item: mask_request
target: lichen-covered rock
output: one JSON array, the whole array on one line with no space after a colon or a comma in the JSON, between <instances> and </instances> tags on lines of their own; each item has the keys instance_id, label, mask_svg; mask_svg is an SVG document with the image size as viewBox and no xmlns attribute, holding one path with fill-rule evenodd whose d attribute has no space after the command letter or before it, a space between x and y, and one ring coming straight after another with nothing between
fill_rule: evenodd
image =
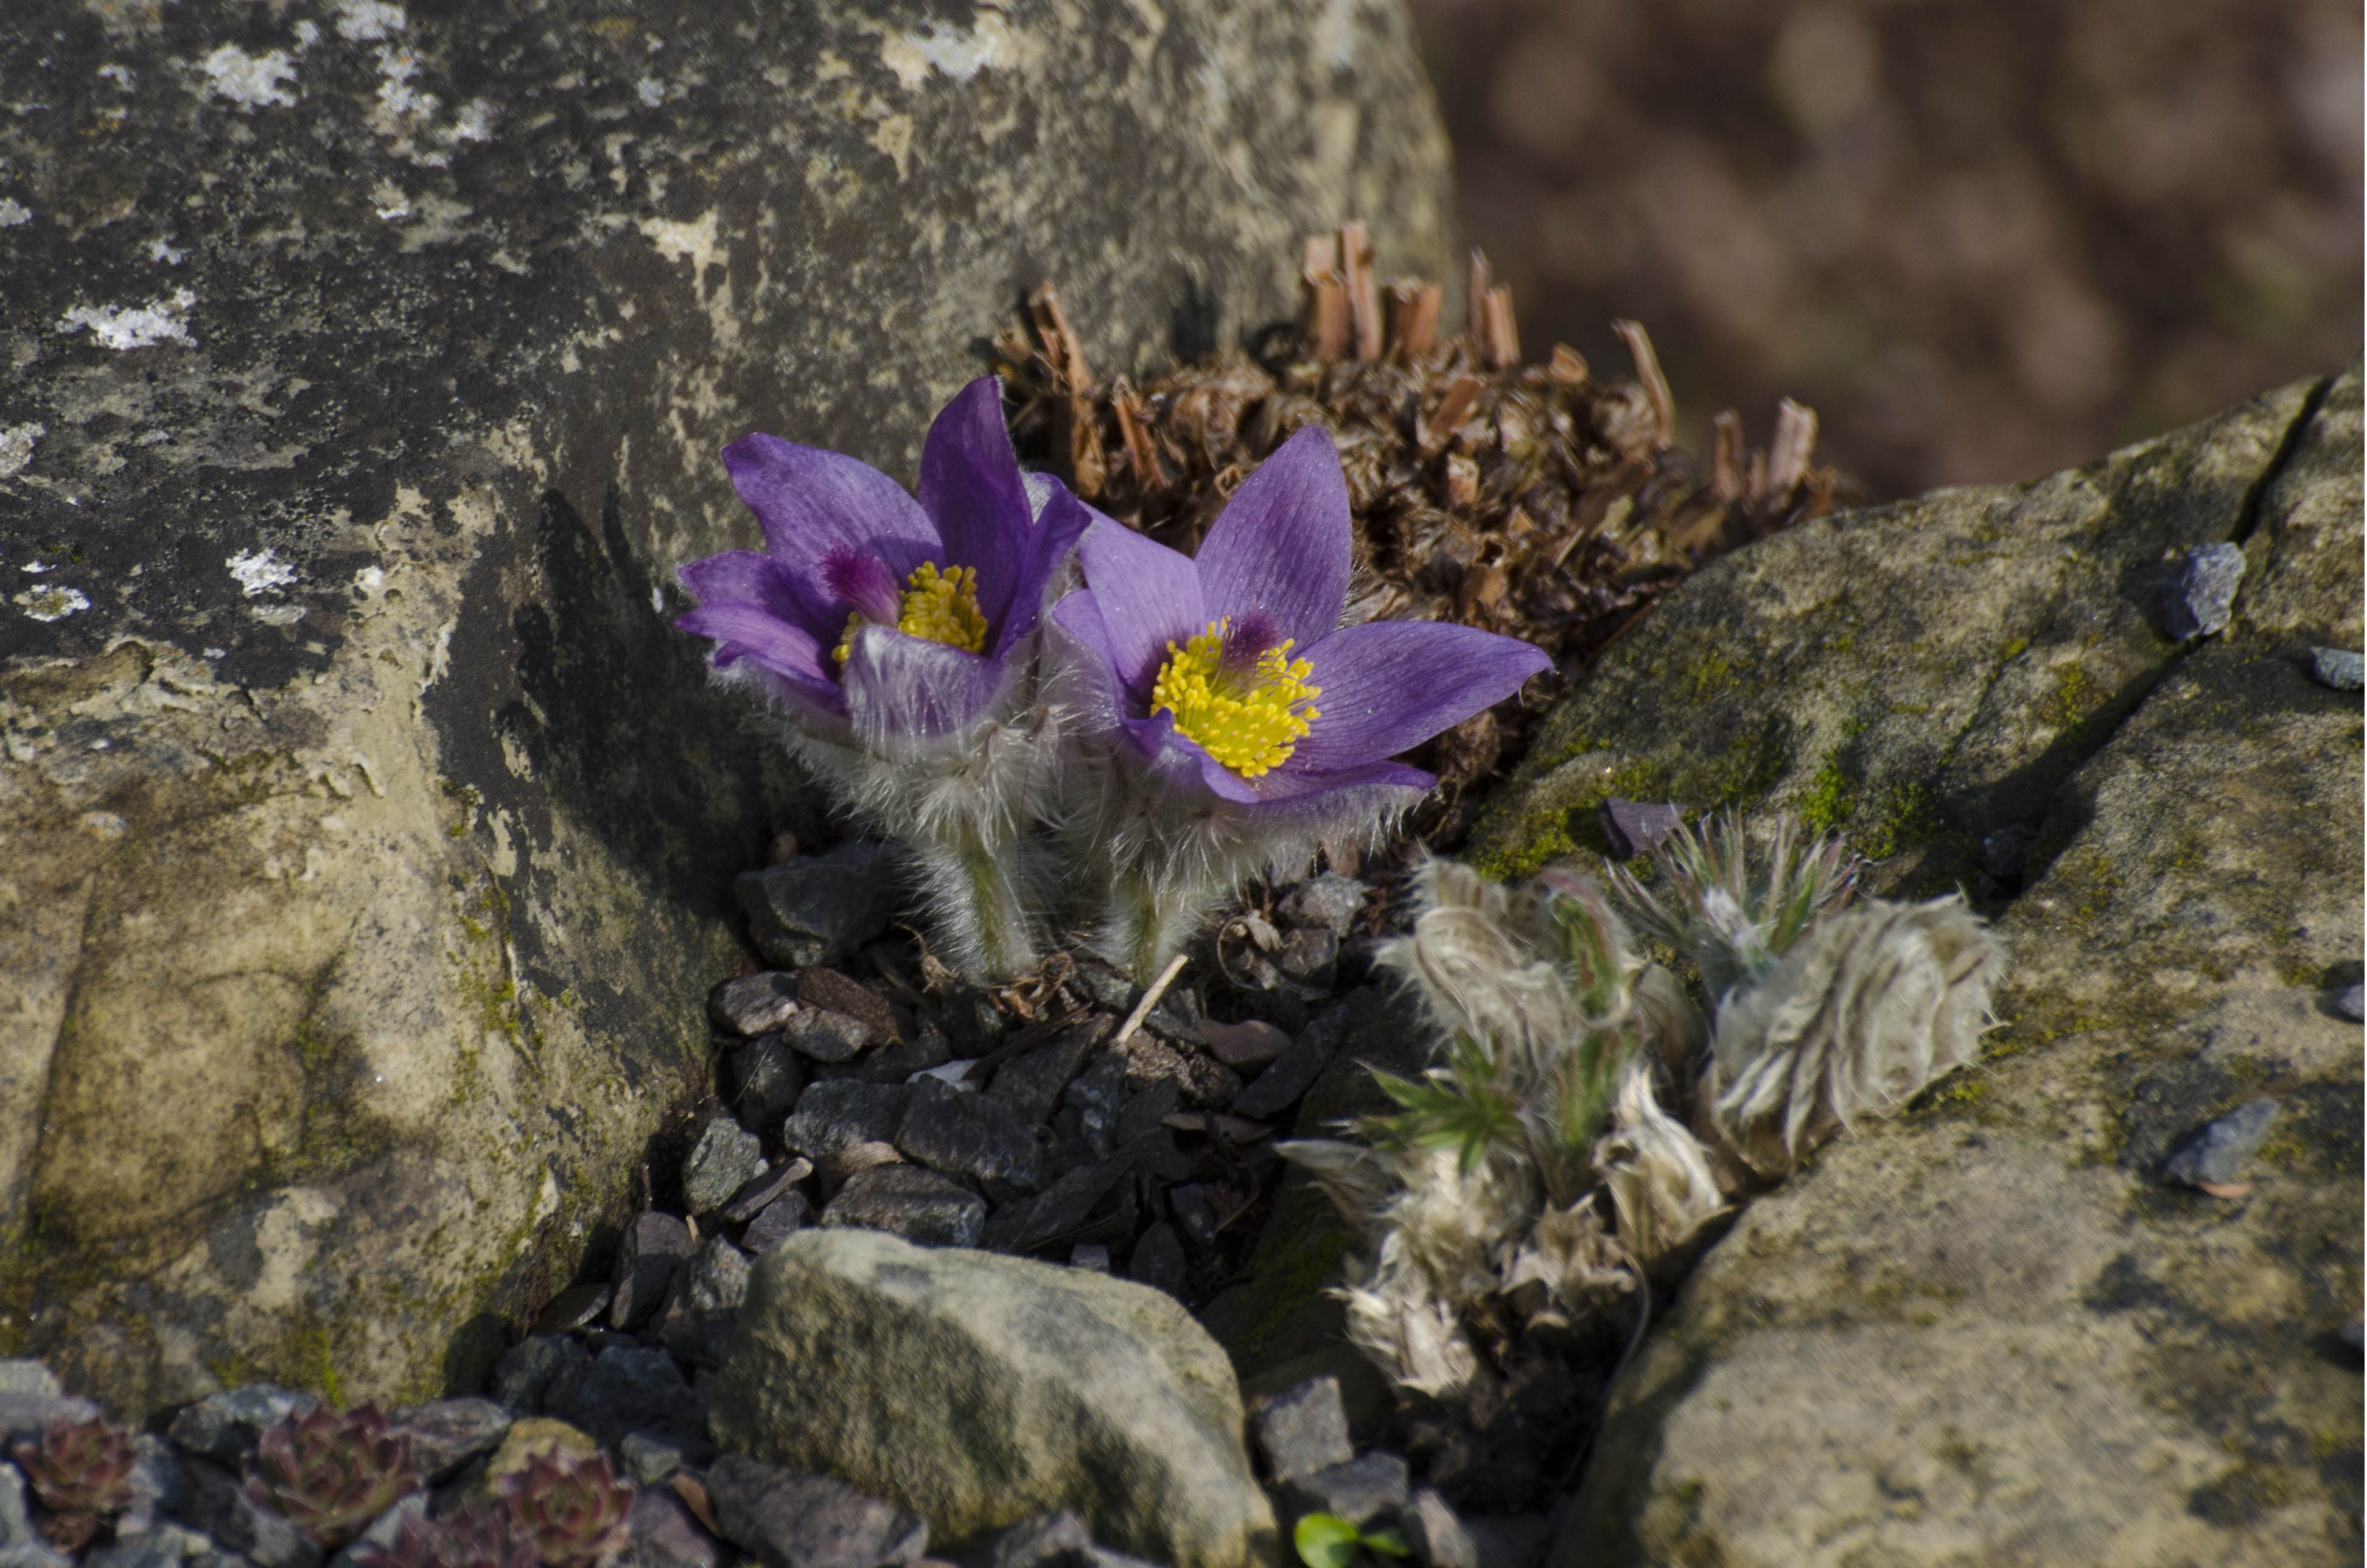
<instances>
[{"instance_id":1,"label":"lichen-covered rock","mask_svg":"<svg viewBox=\"0 0 2367 1568\"><path fill-rule=\"evenodd\" d=\"M1098 1542L1179 1568L1241 1568L1281 1562L1273 1508L1251 1474L1238 1385L1223 1353L1171 1296L1094 1272L968 1250L923 1248L879 1233L841 1229L799 1232L758 1259L728 1360L710 1385L713 1432L725 1449L808 1471L825 1472L928 1518L934 1541L955 1548L1048 1509L1076 1509Z\"/></svg>"},{"instance_id":2,"label":"lichen-covered rock","mask_svg":"<svg viewBox=\"0 0 2367 1568\"><path fill-rule=\"evenodd\" d=\"M1797 812L1813 829L1840 831L1860 853L1881 860L1874 889L1898 895L1973 884L1985 835L2014 824L2036 827L2059 785L2187 651L2158 629L2161 595L2191 546L2233 540L2314 390L2299 384L2267 394L2220 417L2025 485L1955 490L1804 524L1711 563L1659 604L1549 715L1512 784L1474 829L1470 856L1486 874L1510 880L1562 855L1598 858L1610 849L1595 813L1607 800L1672 801L1693 813L1730 802Z\"/></svg>"},{"instance_id":3,"label":"lichen-covered rock","mask_svg":"<svg viewBox=\"0 0 2367 1568\"><path fill-rule=\"evenodd\" d=\"M1998 698L2020 654L1968 675L1980 695L1927 740L1942 834L1988 825L1976 809L2043 781L2024 891L1997 924L2011 960L1983 1062L1942 1082L1897 1119L1861 1124L1744 1215L1708 1256L1619 1389L1553 1560L1557 1568L1713 1561L1731 1568L1856 1562L1987 1568L2028 1562L2327 1564L2355 1561L2361 1506L2357 1353L2337 1337L2360 1312L2361 1067L2358 1029L2335 1015L2335 995L2360 975L2361 718L2357 699L2310 680L2309 648L2358 641L2361 620L2361 383L2355 370L2023 491L2030 506L2117 472L2124 500L2066 567L2101 575L2083 633L2057 643L2066 668L2140 646L2128 622L2155 600L2162 514L2216 494L2235 502L2214 526L2248 561L2224 636L2161 660L2122 714L2036 749L2042 719ZM1872 562L1931 536L1963 540L1965 510L2020 538L2012 497L1942 495L1843 524L1825 549ZM2279 1108L2265 1141L2217 1196L2164 1179L2163 1159L2215 1118L2265 1097ZM1761 546L1746 552L1705 595L1756 581L1725 646L1785 646L1796 621ZM1784 666L1736 673L1746 693L1670 700L1662 722L1682 736L1738 699L1814 715L1825 700ZM1935 569L1923 623L1975 648L1998 637L2006 605ZM2196 475L2194 494L2126 489L2146 469ZM1925 700L1911 645L1898 660L1901 701ZM1666 627L1700 627L1686 588L1660 610ZM1964 764L2021 756L2022 782ZM1913 754L1895 719L1876 756ZM1630 663L1676 655L1667 642L1626 650ZM2114 558L2095 553L2116 536L2146 542ZM1793 571L1817 572L1821 551L1801 551ZM1603 683L1636 682L1613 655Z\"/></svg>"},{"instance_id":4,"label":"lichen-covered rock","mask_svg":"<svg viewBox=\"0 0 2367 1568\"><path fill-rule=\"evenodd\" d=\"M628 1200L627 1170L707 1069L697 994L734 955L731 883L785 824L811 843L822 827L739 702L708 689L698 647L672 630L674 563L755 540L715 454L752 427L857 454L909 479L930 414L979 368L972 348L1042 276L1067 286L1094 363L1139 369L1289 312L1296 237L1358 213L1382 217L1388 270L1444 270L1444 149L1396 0L968 8L933 19L880 0L785 7L563 0L533 7L24 2L0 15L0 97L30 108L0 120L7 385L0 403L0 1354L28 1347L131 1416L254 1376L398 1403L479 1381L500 1340Z\"/></svg>"}]
</instances>

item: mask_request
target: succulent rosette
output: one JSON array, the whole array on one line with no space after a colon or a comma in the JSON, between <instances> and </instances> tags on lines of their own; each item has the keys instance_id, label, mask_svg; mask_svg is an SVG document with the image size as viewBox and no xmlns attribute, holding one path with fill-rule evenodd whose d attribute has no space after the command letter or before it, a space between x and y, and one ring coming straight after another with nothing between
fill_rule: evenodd
<instances>
[{"instance_id":1,"label":"succulent rosette","mask_svg":"<svg viewBox=\"0 0 2367 1568\"><path fill-rule=\"evenodd\" d=\"M1033 961L1019 852L1057 767L1058 714L1035 691L1036 638L1048 587L1093 515L1054 480L1022 475L1002 415L999 383L991 377L971 381L935 418L923 447L917 497L857 459L756 433L727 446L722 460L738 494L762 524L764 550L726 551L683 566L678 576L700 604L675 624L716 642L715 668L764 689L792 721L792 742L802 762L873 826L913 849L957 960L989 975L1017 971Z\"/></svg>"},{"instance_id":2,"label":"succulent rosette","mask_svg":"<svg viewBox=\"0 0 2367 1568\"><path fill-rule=\"evenodd\" d=\"M1432 622L1376 621L1342 627L1351 570L1352 528L1348 492L1329 433L1312 426L1295 434L1244 481L1190 559L1104 518L1086 529L1078 551L1085 587L1062 598L1052 612L1069 653L1064 694L1081 731L1101 735L1104 767L1076 819L1075 839L1102 862L1111 892L1100 937L1103 949L1147 978L1241 875L1304 863L1322 838L1347 831L1367 835L1436 784L1435 777L1390 758L1516 691L1551 661L1533 645L1468 627Z\"/></svg>"},{"instance_id":3,"label":"succulent rosette","mask_svg":"<svg viewBox=\"0 0 2367 1568\"><path fill-rule=\"evenodd\" d=\"M341 1413L323 1406L265 1430L247 1466L245 1488L253 1502L292 1521L317 1543L333 1549L345 1544L417 1485L410 1437L391 1430L375 1403Z\"/></svg>"},{"instance_id":4,"label":"succulent rosette","mask_svg":"<svg viewBox=\"0 0 2367 1568\"><path fill-rule=\"evenodd\" d=\"M588 1568L620 1552L629 1542L628 1519L638 1489L616 1477L605 1452L585 1459L561 1450L529 1456L524 1468L501 1477L498 1490L515 1535L531 1542L547 1568Z\"/></svg>"}]
</instances>

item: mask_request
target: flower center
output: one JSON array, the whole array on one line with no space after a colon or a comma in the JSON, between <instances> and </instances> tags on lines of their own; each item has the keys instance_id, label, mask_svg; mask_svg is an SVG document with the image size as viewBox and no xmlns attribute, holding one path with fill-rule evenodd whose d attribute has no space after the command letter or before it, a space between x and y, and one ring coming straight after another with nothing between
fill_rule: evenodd
<instances>
[{"instance_id":1,"label":"flower center","mask_svg":"<svg viewBox=\"0 0 2367 1568\"><path fill-rule=\"evenodd\" d=\"M906 589L900 594L896 629L907 634L976 653L984 652L989 626L977 600L975 568L958 568L941 574L934 562L924 562L908 576ZM833 653L842 665L851 656L855 636L869 619L860 608L850 612L843 638Z\"/></svg>"},{"instance_id":2,"label":"flower center","mask_svg":"<svg viewBox=\"0 0 2367 1568\"><path fill-rule=\"evenodd\" d=\"M1229 617L1188 640L1184 648L1169 642L1170 659L1161 666L1153 687L1151 709L1172 713L1176 730L1245 778L1256 778L1286 761L1320 712L1309 705L1322 688L1308 684L1311 664L1286 658L1293 640L1258 648L1252 658L1232 633Z\"/></svg>"}]
</instances>

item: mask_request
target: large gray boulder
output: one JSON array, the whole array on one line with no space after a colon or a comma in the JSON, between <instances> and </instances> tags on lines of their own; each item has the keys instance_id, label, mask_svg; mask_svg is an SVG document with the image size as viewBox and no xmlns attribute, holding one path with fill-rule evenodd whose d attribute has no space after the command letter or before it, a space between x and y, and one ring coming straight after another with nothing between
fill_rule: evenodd
<instances>
[{"instance_id":1,"label":"large gray boulder","mask_svg":"<svg viewBox=\"0 0 2367 1568\"><path fill-rule=\"evenodd\" d=\"M1100 1544L1178 1568L1241 1568L1281 1562L1273 1507L1251 1472L1240 1392L1227 1356L1169 1294L1100 1273L959 1248L926 1248L873 1231L840 1229L799 1232L758 1260L726 1362L709 1387L712 1431L725 1449L837 1478L925 1517L941 1552L1048 1510L1074 1509Z\"/></svg>"},{"instance_id":2,"label":"large gray boulder","mask_svg":"<svg viewBox=\"0 0 2367 1568\"><path fill-rule=\"evenodd\" d=\"M700 997L736 954L729 889L778 825L821 826L736 703L707 691L698 648L671 630L675 562L755 539L715 455L751 427L855 452L909 480L928 416L980 366L974 345L1052 276L1095 363L1138 368L1288 313L1297 235L1370 214L1392 267L1444 272L1445 149L1395 2L919 9L885 1L411 7L368 0L23 3L1 16L0 316L12 373L0 401L0 1347L27 1347L130 1415L254 1376L393 1402L475 1382L511 1321L568 1276L668 1107L699 1091L706 1064Z\"/></svg>"},{"instance_id":3,"label":"large gray boulder","mask_svg":"<svg viewBox=\"0 0 2367 1568\"><path fill-rule=\"evenodd\" d=\"M2361 699L2312 680L2311 648L2361 646L2361 385L2355 369L2027 487L1945 493L1780 535L1704 572L1609 657L1551 723L1554 742L1482 837L1503 865L1586 850L1588 808L1603 794L1810 811L1890 854L1880 881L1917 891L1959 879L1984 891L2011 960L1983 1062L1942 1082L1897 1119L1860 1124L1747 1211L1707 1256L1618 1389L1552 1562L1558 1568L1714 1561L1732 1568L1864 1562L1988 1568L2030 1562L2313 1564L2356 1560L2361 1434L2355 1331L2361 1307L2361 1035L2337 1001L2361 977ZM2191 546L2238 543L2246 566L2225 634L2181 643L2158 631L2163 593ZM2163 1161L2216 1118L2265 1096L2279 1107L2265 1142L2214 1194L2166 1179ZM2019 886L1975 871L1984 837L2012 824L2033 830Z\"/></svg>"}]
</instances>

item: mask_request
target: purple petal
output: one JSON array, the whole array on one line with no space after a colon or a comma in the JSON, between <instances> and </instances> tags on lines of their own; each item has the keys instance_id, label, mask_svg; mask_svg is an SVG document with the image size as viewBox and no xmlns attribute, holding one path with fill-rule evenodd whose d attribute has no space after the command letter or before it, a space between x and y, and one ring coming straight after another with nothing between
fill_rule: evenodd
<instances>
[{"instance_id":1,"label":"purple petal","mask_svg":"<svg viewBox=\"0 0 2367 1568\"><path fill-rule=\"evenodd\" d=\"M870 625L858 631L844 676L848 711L858 732L870 743L935 738L966 728L987 713L1009 673L1003 664L946 644Z\"/></svg>"},{"instance_id":2,"label":"purple petal","mask_svg":"<svg viewBox=\"0 0 2367 1568\"><path fill-rule=\"evenodd\" d=\"M1297 756L1256 780L1260 803L1273 807L1293 802L1312 802L1315 797L1345 790L1384 786L1425 793L1438 783L1435 775L1406 765L1386 761L1373 762L1343 769L1316 770L1298 767Z\"/></svg>"},{"instance_id":3,"label":"purple petal","mask_svg":"<svg viewBox=\"0 0 2367 1568\"><path fill-rule=\"evenodd\" d=\"M940 565L975 568L979 605L991 625L999 626L1014 606L1014 594L1032 557L1031 507L1002 412L1000 380L988 375L969 382L938 415L926 437L919 477L919 505L934 524L948 556ZM1025 607L1031 618L1038 606Z\"/></svg>"},{"instance_id":4,"label":"purple petal","mask_svg":"<svg viewBox=\"0 0 2367 1568\"><path fill-rule=\"evenodd\" d=\"M723 603L700 607L676 619L674 625L686 632L712 639L719 644L715 662L719 669L744 656L789 676L831 684L831 675L821 642L810 631L748 603Z\"/></svg>"},{"instance_id":5,"label":"purple petal","mask_svg":"<svg viewBox=\"0 0 2367 1568\"><path fill-rule=\"evenodd\" d=\"M762 433L749 435L723 449L722 459L737 493L762 522L768 551L794 574L819 587L821 559L835 546L878 553L900 580L925 560L942 561L945 551L935 528L919 504L886 475L849 456L798 445Z\"/></svg>"},{"instance_id":6,"label":"purple petal","mask_svg":"<svg viewBox=\"0 0 2367 1568\"><path fill-rule=\"evenodd\" d=\"M895 576L877 554L834 545L820 562L821 579L837 602L844 604L871 622L893 626L900 620L902 600Z\"/></svg>"},{"instance_id":7,"label":"purple petal","mask_svg":"<svg viewBox=\"0 0 2367 1568\"><path fill-rule=\"evenodd\" d=\"M1262 609L1302 653L1337 627L1348 587L1352 535L1348 492L1330 435L1311 425L1290 437L1241 483L1207 533L1195 559L1209 616L1240 617Z\"/></svg>"},{"instance_id":8,"label":"purple petal","mask_svg":"<svg viewBox=\"0 0 2367 1568\"><path fill-rule=\"evenodd\" d=\"M1093 590L1105 636L1105 649L1120 681L1136 698L1146 698L1172 642L1180 645L1207 625L1200 577L1192 561L1106 518L1087 528L1078 548L1085 584Z\"/></svg>"},{"instance_id":9,"label":"purple petal","mask_svg":"<svg viewBox=\"0 0 2367 1568\"><path fill-rule=\"evenodd\" d=\"M1172 715L1162 710L1142 720L1124 719L1119 725L1166 790L1191 794L1206 791L1238 804L1254 803L1259 798L1256 789L1174 728Z\"/></svg>"},{"instance_id":10,"label":"purple petal","mask_svg":"<svg viewBox=\"0 0 2367 1568\"><path fill-rule=\"evenodd\" d=\"M1528 643L1464 626L1416 621L1376 621L1342 630L1303 653L1312 668L1311 683L1322 688L1316 704L1320 716L1294 750L1292 767L1318 772L1351 767L1400 753L1517 691L1529 677L1551 666L1550 658Z\"/></svg>"},{"instance_id":11,"label":"purple petal","mask_svg":"<svg viewBox=\"0 0 2367 1568\"><path fill-rule=\"evenodd\" d=\"M999 658L1036 626L1048 585L1086 529L1103 517L1054 481L1038 511L1029 545L1029 554L1014 585L1010 606L990 651Z\"/></svg>"},{"instance_id":12,"label":"purple petal","mask_svg":"<svg viewBox=\"0 0 2367 1568\"><path fill-rule=\"evenodd\" d=\"M735 604L753 606L779 619L806 626L809 609L772 556L757 551L735 551L723 552L682 565L676 572L677 579L702 607Z\"/></svg>"}]
</instances>

